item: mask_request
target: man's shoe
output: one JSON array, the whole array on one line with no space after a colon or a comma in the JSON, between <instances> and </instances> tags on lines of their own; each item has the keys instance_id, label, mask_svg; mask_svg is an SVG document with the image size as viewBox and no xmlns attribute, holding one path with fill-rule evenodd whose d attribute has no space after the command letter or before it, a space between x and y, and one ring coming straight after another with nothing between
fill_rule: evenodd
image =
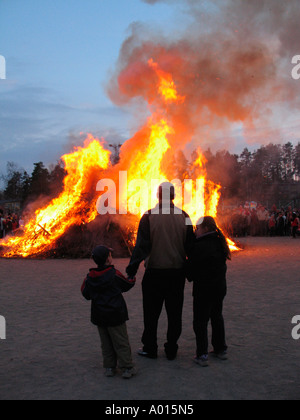
<instances>
[{"instance_id":1,"label":"man's shoe","mask_svg":"<svg viewBox=\"0 0 300 420\"><path fill-rule=\"evenodd\" d=\"M210 354L215 357L219 359L220 360L224 361L228 360L228 356L227 351L222 351L224 352L217 353L213 351Z\"/></svg>"},{"instance_id":2,"label":"man's shoe","mask_svg":"<svg viewBox=\"0 0 300 420\"><path fill-rule=\"evenodd\" d=\"M107 377L114 377L116 373L116 369L112 368L106 368L104 374Z\"/></svg>"},{"instance_id":3,"label":"man's shoe","mask_svg":"<svg viewBox=\"0 0 300 420\"><path fill-rule=\"evenodd\" d=\"M157 353L153 353L147 352L142 349L139 349L137 353L139 356L152 359L157 359Z\"/></svg>"},{"instance_id":4,"label":"man's shoe","mask_svg":"<svg viewBox=\"0 0 300 420\"><path fill-rule=\"evenodd\" d=\"M171 361L176 359L178 351L178 345L171 347L166 343L164 346L165 348L165 352L167 359Z\"/></svg>"},{"instance_id":5,"label":"man's shoe","mask_svg":"<svg viewBox=\"0 0 300 420\"><path fill-rule=\"evenodd\" d=\"M204 355L203 355L199 357L197 356L193 359L196 364L202 367L207 367L209 366L208 361L208 355L206 354Z\"/></svg>"}]
</instances>

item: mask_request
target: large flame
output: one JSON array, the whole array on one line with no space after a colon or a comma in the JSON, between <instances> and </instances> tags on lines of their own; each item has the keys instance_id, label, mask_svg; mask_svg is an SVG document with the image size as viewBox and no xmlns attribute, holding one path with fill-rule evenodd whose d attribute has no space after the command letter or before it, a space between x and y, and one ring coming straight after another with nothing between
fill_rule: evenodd
<instances>
[{"instance_id":1,"label":"large flame","mask_svg":"<svg viewBox=\"0 0 300 420\"><path fill-rule=\"evenodd\" d=\"M42 254L53 247L56 240L64 234L70 226L91 222L97 215L96 203L97 199L95 187L93 181L110 175L116 181L120 171L127 171L127 183L125 191L120 191L119 206L131 213L140 217L143 213L156 205L157 199L157 188L161 182L168 180L168 175L162 168L162 163L166 155L172 148L172 139L176 134L176 125L173 118L169 118L169 107L184 104L185 97L179 95L171 74L164 71L152 59L147 62L157 78L157 90L159 105L148 121L144 128L122 146L120 164L109 168L110 152L105 150L101 142L89 134L83 148L78 148L72 153L62 157L67 175L64 180L64 191L47 206L36 211L35 215L25 226L24 235L20 237L12 237L0 243L4 248L3 257L21 256L25 257ZM176 205L184 210L189 214L194 225L200 217L207 215L217 218L217 211L221 193L221 187L208 180L205 166L206 160L199 148L196 158L187 171L185 179L174 181L176 189ZM228 240L231 250L238 249L232 241ZM140 181L149 187L142 192Z\"/></svg>"},{"instance_id":2,"label":"large flame","mask_svg":"<svg viewBox=\"0 0 300 420\"><path fill-rule=\"evenodd\" d=\"M143 151L138 150L135 156L134 156L128 169L128 184L127 188L128 200L128 211L133 214L140 216L148 210L153 207L157 200L156 195L157 186L167 178L161 171L160 165L164 155L170 147L166 136L171 133L172 129L164 119L155 124L149 119L149 143L145 150ZM137 191L136 186L138 180L142 180L147 187L148 196L142 191ZM150 188L152 183L153 189Z\"/></svg>"},{"instance_id":3,"label":"large flame","mask_svg":"<svg viewBox=\"0 0 300 420\"><path fill-rule=\"evenodd\" d=\"M20 256L25 257L42 253L50 249L58 238L63 235L69 227L75 224L79 225L83 223L88 223L95 219L97 213L95 202L90 202L90 197L91 177L95 177L95 172L99 174L101 170L108 168L109 162L110 152L104 149L100 141L89 135L86 140L84 148L77 148L73 153L62 156L67 174L64 180L64 191L47 206L36 211L35 216L25 227L24 235L20 237L12 237L0 244L8 250L4 252L4 257Z\"/></svg>"}]
</instances>

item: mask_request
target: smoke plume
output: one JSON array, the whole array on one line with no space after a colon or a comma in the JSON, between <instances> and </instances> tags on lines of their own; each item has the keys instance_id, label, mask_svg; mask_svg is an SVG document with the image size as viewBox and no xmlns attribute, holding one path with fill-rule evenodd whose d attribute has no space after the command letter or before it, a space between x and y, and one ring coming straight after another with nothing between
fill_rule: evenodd
<instances>
[{"instance_id":1,"label":"smoke plume","mask_svg":"<svg viewBox=\"0 0 300 420\"><path fill-rule=\"evenodd\" d=\"M237 127L243 127L242 135L250 142L269 142L281 136L280 117L283 121L300 105L297 87L291 77L291 59L298 51L298 41L300 37L300 9L297 0L286 2L278 0L217 0L213 1L175 0L142 0L154 6L159 2L185 5L189 24L184 29L184 18L180 29L181 37L151 33L148 28L138 24L132 25L130 34L123 44L117 65L108 88L109 95L113 102L122 106L135 104L142 108L141 103L146 103L150 110L161 105L157 102L155 71L148 65L149 58L155 61L162 70L172 75L179 94L185 97L184 105L168 108L168 115L176 132L171 141L174 148L183 148L192 141L197 144L205 145L219 143L224 147L224 139L232 137L232 130Z\"/></svg>"}]
</instances>

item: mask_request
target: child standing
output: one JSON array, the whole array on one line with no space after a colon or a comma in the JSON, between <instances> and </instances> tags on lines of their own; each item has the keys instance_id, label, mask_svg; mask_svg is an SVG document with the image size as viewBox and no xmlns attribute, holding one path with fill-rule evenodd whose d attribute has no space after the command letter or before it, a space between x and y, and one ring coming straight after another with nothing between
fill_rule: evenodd
<instances>
[{"instance_id":1,"label":"child standing","mask_svg":"<svg viewBox=\"0 0 300 420\"><path fill-rule=\"evenodd\" d=\"M113 250L104 246L99 246L94 249L92 256L98 267L90 270L82 285L81 292L86 299L92 301L91 314L91 322L98 327L101 343L105 373L107 377L115 376L117 364L122 371L122 378L129 379L136 373L133 365L131 348L129 342L126 323L128 320L128 310L124 299L122 293L130 290L135 284L135 279L126 279L112 264L112 257L111 253Z\"/></svg>"},{"instance_id":2,"label":"child standing","mask_svg":"<svg viewBox=\"0 0 300 420\"><path fill-rule=\"evenodd\" d=\"M209 320L211 320L212 330L212 335L213 355L222 360L227 360L227 347L225 337L225 330L223 314L223 302L227 292L226 276L227 268L226 260L231 259L231 254L226 239L223 234L217 226L215 220L211 217L204 217L197 223L196 238L193 250L189 257L187 269L188 273L188 280L193 283L194 311L194 331L196 336L197 350L196 356L194 362L204 367L208 366L208 326Z\"/></svg>"}]
</instances>

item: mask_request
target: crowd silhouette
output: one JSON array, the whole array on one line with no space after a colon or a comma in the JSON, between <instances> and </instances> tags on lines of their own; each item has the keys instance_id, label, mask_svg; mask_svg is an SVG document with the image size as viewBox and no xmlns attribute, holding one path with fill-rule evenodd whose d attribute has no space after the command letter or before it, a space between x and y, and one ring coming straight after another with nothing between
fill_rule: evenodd
<instances>
[{"instance_id":1,"label":"crowd silhouette","mask_svg":"<svg viewBox=\"0 0 300 420\"><path fill-rule=\"evenodd\" d=\"M222 217L224 229L233 237L259 236L264 237L273 237L277 236L282 237L291 237L296 238L300 233L300 210L291 207L278 209L275 204L271 209L269 209L261 204L246 203L242 204L236 208L224 211Z\"/></svg>"},{"instance_id":2,"label":"crowd silhouette","mask_svg":"<svg viewBox=\"0 0 300 420\"><path fill-rule=\"evenodd\" d=\"M21 216L16 213L9 212L11 211L6 212L2 209L0 209L0 239L4 239L6 236L10 236L23 229L24 227L24 222Z\"/></svg>"}]
</instances>

